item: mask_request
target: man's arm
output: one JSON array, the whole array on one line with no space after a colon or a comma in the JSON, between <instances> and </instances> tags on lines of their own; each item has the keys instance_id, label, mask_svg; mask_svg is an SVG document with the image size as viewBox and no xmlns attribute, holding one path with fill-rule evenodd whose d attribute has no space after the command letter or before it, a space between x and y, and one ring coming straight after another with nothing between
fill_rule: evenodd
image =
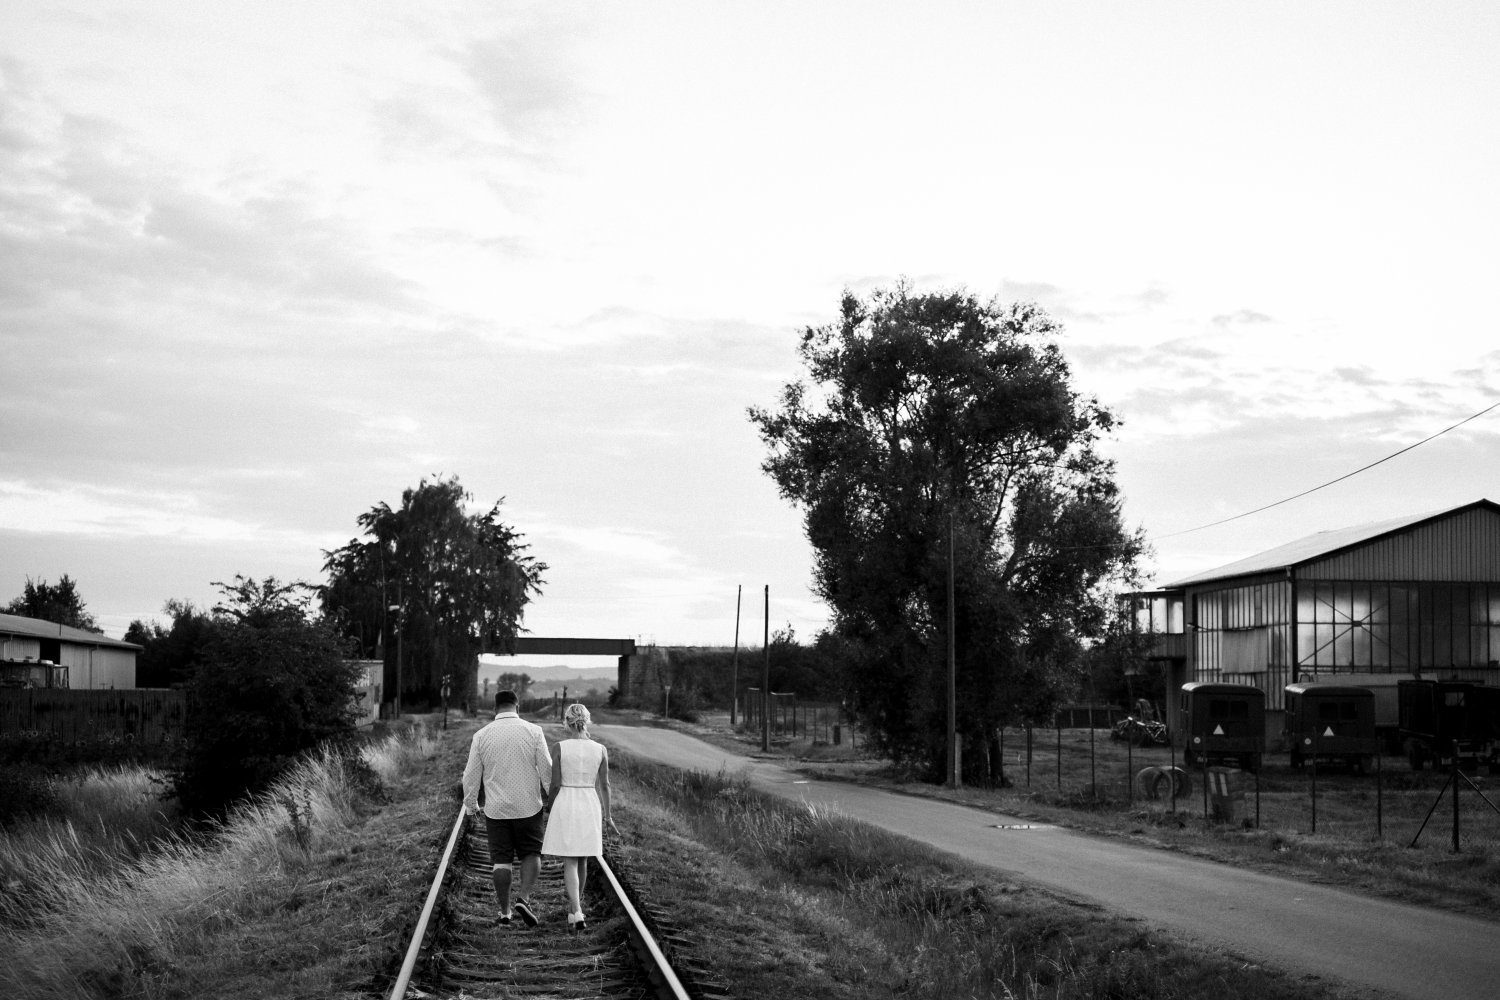
<instances>
[{"instance_id":1,"label":"man's arm","mask_svg":"<svg viewBox=\"0 0 1500 1000\"><path fill-rule=\"evenodd\" d=\"M553 802L561 786L561 752L552 760L550 788L544 796L544 809L550 809Z\"/></svg>"},{"instance_id":2,"label":"man's arm","mask_svg":"<svg viewBox=\"0 0 1500 1000\"><path fill-rule=\"evenodd\" d=\"M468 757L462 780L464 797L463 802L465 809L471 813L478 813L478 799L483 777L483 766L478 748L479 742L478 733L471 741Z\"/></svg>"},{"instance_id":3,"label":"man's arm","mask_svg":"<svg viewBox=\"0 0 1500 1000\"><path fill-rule=\"evenodd\" d=\"M553 759L549 751L548 742L539 727L536 732L536 748L535 767L544 802L550 802L560 786L561 780L559 773L553 766Z\"/></svg>"}]
</instances>

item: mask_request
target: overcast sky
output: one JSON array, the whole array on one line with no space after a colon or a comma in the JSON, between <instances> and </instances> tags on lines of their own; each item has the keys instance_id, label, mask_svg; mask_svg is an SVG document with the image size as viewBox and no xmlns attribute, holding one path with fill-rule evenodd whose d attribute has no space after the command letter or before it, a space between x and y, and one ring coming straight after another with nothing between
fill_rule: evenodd
<instances>
[{"instance_id":1,"label":"overcast sky","mask_svg":"<svg viewBox=\"0 0 1500 1000\"><path fill-rule=\"evenodd\" d=\"M0 22L0 602L67 572L111 636L177 597L207 606L235 573L321 582L323 553L357 535L357 515L427 477L457 475L482 506L496 501L551 571L525 622L532 632L703 644L733 641L736 587L744 586L743 636L759 643L765 585L773 624L810 638L824 622L799 517L759 469L764 450L745 414L796 376L799 330L835 319L840 295L910 279L919 291L963 286L983 298L1036 300L1061 322L1077 385L1123 419L1112 444L1130 522L1154 537L1161 584L1316 531L1500 496L1500 409L1338 486L1211 530L1186 530L1276 501L1373 462L1500 401L1500 7L1489 3L953 3L682 3L4 2Z\"/></svg>"}]
</instances>

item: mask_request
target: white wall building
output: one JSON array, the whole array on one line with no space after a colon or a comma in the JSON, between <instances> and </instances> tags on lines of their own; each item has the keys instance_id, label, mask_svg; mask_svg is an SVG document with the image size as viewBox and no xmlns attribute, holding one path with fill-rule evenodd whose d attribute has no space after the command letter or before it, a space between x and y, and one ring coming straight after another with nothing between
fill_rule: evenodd
<instances>
[{"instance_id":1,"label":"white wall building","mask_svg":"<svg viewBox=\"0 0 1500 1000\"><path fill-rule=\"evenodd\" d=\"M66 687L74 689L132 689L136 687L137 656L142 649L139 645L109 638L101 634L38 619L0 613L0 668L7 683L20 685ZM48 665L67 669L43 669Z\"/></svg>"}]
</instances>

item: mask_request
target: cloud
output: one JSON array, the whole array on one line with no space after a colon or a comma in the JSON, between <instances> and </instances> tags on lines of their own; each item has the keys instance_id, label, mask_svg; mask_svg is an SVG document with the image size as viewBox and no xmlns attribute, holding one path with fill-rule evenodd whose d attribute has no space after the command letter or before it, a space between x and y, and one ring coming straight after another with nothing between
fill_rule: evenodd
<instances>
[{"instance_id":1,"label":"cloud","mask_svg":"<svg viewBox=\"0 0 1500 1000\"><path fill-rule=\"evenodd\" d=\"M1263 313L1248 309L1241 309L1234 312L1216 315L1210 320L1215 326L1225 327L1236 325L1247 325L1269 323L1273 322L1272 317Z\"/></svg>"},{"instance_id":2,"label":"cloud","mask_svg":"<svg viewBox=\"0 0 1500 1000\"><path fill-rule=\"evenodd\" d=\"M1170 296L1166 289L1156 286L1151 286L1141 292L1135 297L1140 304L1148 309L1164 305L1169 301Z\"/></svg>"},{"instance_id":3,"label":"cloud","mask_svg":"<svg viewBox=\"0 0 1500 1000\"><path fill-rule=\"evenodd\" d=\"M1347 384L1364 388L1373 388L1391 385L1389 380L1376 374L1374 370L1368 367L1345 367L1333 368L1330 374L1335 378Z\"/></svg>"},{"instance_id":4,"label":"cloud","mask_svg":"<svg viewBox=\"0 0 1500 1000\"><path fill-rule=\"evenodd\" d=\"M188 492L150 492L77 483L38 484L17 480L0 480L0 520L9 530L23 532L42 524L44 532L94 536L169 538L179 542L207 541L268 543L274 537L280 541L294 540L306 545L310 537L302 533L268 531L266 526L214 514L204 507L204 496ZM318 535L317 542L327 545L327 538Z\"/></svg>"},{"instance_id":5,"label":"cloud","mask_svg":"<svg viewBox=\"0 0 1500 1000\"><path fill-rule=\"evenodd\" d=\"M588 115L597 98L578 84L580 77L572 65L578 55L580 41L590 33L586 16L550 8L546 15L524 23L512 23L504 32L472 43L462 52L461 67L471 78L511 151L549 161L558 151L557 145L577 128Z\"/></svg>"}]
</instances>

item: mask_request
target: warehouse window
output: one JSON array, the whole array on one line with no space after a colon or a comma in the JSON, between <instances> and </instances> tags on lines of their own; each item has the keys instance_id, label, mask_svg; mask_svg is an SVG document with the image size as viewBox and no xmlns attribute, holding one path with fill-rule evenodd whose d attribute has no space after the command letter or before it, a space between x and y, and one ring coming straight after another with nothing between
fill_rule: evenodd
<instances>
[{"instance_id":1,"label":"warehouse window","mask_svg":"<svg viewBox=\"0 0 1500 1000\"><path fill-rule=\"evenodd\" d=\"M1500 584L1397 584L1339 581L1312 581L1299 584L1297 595L1296 654L1299 665L1337 671L1386 672L1452 666L1482 665L1500 657Z\"/></svg>"}]
</instances>

